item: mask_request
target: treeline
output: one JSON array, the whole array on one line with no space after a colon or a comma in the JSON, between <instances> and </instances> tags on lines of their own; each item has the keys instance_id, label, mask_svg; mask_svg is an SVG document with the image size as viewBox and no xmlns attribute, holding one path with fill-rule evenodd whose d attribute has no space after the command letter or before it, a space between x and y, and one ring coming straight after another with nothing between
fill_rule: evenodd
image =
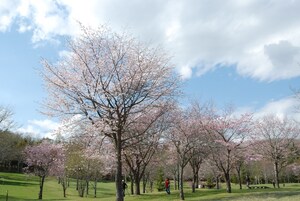
<instances>
[{"instance_id":1,"label":"treeline","mask_svg":"<svg viewBox=\"0 0 300 201\"><path fill-rule=\"evenodd\" d=\"M233 183L249 186L259 184L274 183L278 188L280 183L299 182L300 177L299 126L293 119L282 119L271 115L253 121L249 116L232 116L231 113L219 114L200 111L198 104L191 104L188 108L169 111L161 120L151 124L145 134L143 126L149 117L140 118L141 124L137 127L128 129L128 137L132 133L143 133L139 138L133 138L122 152L123 172L122 178L127 181L130 188L128 192L136 194L144 193L148 190L164 190L163 180L170 177L172 189L179 189L183 195L183 182L189 182L193 189L200 187L213 188L227 187ZM81 197L90 194L97 196L97 182L105 180L113 181L115 177L115 165L114 144L85 121L71 120L66 122L56 131L57 139L53 140L48 139L38 140L6 130L0 132L0 171L33 173L44 181L47 176L56 176L59 180L65 196L71 178L76 180L76 189ZM209 111L217 111L211 109L205 108ZM42 199L42 192L40 192L40 199ZM39 184L43 187L43 181ZM227 169L223 169L224 165Z\"/></svg>"},{"instance_id":2,"label":"treeline","mask_svg":"<svg viewBox=\"0 0 300 201\"><path fill-rule=\"evenodd\" d=\"M35 141L30 137L15 133L11 131L5 130L0 131L0 171L3 172L23 172L24 163L23 156L23 151L26 146L34 144Z\"/></svg>"}]
</instances>

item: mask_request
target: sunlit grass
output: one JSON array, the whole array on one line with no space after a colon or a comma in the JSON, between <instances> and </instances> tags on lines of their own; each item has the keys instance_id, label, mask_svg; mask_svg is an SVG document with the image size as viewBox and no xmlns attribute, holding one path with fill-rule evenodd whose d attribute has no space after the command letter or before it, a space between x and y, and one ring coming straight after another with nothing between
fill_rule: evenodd
<instances>
[{"instance_id":1,"label":"sunlit grass","mask_svg":"<svg viewBox=\"0 0 300 201\"><path fill-rule=\"evenodd\" d=\"M286 184L285 187L278 189L273 189L271 185L268 186L271 188L265 189L247 189L239 190L237 185L233 185L233 189L231 194L226 193L224 184L220 190L212 189L197 189L196 193L192 193L190 187L186 184L185 191L185 200L190 201L276 201L285 201L300 200L300 184ZM93 190L91 187L88 197L80 198L76 190L75 181L71 182L70 186L67 190L67 198L64 198L62 188L55 178L47 178L45 182L43 197L43 200L52 201L64 200L69 201L93 201L97 200L106 201L115 201L115 184L111 182L102 182L98 183L97 194L97 198L95 199L93 194ZM24 201L37 200L39 189L39 185L37 177L22 174L0 173L0 200L5 200L6 192L8 192L8 201ZM142 200L147 201L179 201L179 192L177 191L171 190L171 195L168 195L164 192L151 192L137 196L129 194L129 188L126 192L125 201L138 201Z\"/></svg>"}]
</instances>

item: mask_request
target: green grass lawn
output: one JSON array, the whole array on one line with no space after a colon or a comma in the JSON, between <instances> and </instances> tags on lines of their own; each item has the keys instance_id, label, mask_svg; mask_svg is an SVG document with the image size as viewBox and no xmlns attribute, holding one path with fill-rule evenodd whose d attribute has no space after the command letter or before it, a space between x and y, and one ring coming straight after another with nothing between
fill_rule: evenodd
<instances>
[{"instance_id":1,"label":"green grass lawn","mask_svg":"<svg viewBox=\"0 0 300 201\"><path fill-rule=\"evenodd\" d=\"M214 189L197 189L195 193L191 193L191 188L187 186L185 188L185 200L190 201L266 201L300 201L300 184L286 184L285 187L278 189L268 188L270 189L247 189L239 190L237 185L233 185L233 192L229 194L225 192L225 185L222 185L223 189L218 190ZM0 201L6 200L6 192L8 192L8 201L24 201L37 200L39 190L38 177L30 176L24 174L0 173ZM92 189L90 189L90 194L88 197L80 198L75 188L75 182L72 182L70 187L67 190L67 198L63 198L62 186L58 184L56 178L46 178L43 196L43 200L50 201L64 200L69 201L93 201L97 200L106 201L115 201L115 184L110 182L106 184L102 182L98 183L97 198L94 198ZM128 191L126 194L125 201L138 201L142 200L147 201L179 201L179 192L173 190L169 196L164 192L156 192L143 194L139 196L129 195Z\"/></svg>"}]
</instances>

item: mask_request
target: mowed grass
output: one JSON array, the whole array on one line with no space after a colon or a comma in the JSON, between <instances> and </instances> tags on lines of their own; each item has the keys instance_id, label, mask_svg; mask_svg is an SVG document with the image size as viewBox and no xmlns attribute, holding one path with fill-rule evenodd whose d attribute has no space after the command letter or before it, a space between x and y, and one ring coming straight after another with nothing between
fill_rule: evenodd
<instances>
[{"instance_id":1,"label":"mowed grass","mask_svg":"<svg viewBox=\"0 0 300 201\"><path fill-rule=\"evenodd\" d=\"M233 192L229 194L225 192L225 184L222 185L223 188L219 190L213 189L197 189L196 193L192 193L190 187L186 183L185 190L185 200L190 201L280 201L300 201L300 184L287 184L283 187L279 189L273 189L270 184L268 189L247 189L239 190L237 185L233 185ZM8 191L8 201L24 201L37 200L39 189L39 181L38 177L31 176L23 174L4 173L0 173L0 200L6 200L6 194ZM115 201L115 184L111 182L99 182L97 190L97 198L93 198L93 189L91 188L87 197L82 198L78 196L78 193L75 188L76 183L73 181L67 191L67 198L64 198L62 188L55 178L46 178L43 196L43 200L50 201L56 201L60 200L71 201L93 201L97 200L106 201ZM125 200L132 201L179 201L179 192L172 190L170 195L168 195L164 192L148 192L139 196L129 195L129 188L126 192Z\"/></svg>"}]
</instances>

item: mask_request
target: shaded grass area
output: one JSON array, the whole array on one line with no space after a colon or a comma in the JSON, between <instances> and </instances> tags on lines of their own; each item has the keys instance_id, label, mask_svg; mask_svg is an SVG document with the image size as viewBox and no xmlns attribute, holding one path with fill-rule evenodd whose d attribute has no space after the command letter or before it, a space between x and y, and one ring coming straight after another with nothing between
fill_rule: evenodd
<instances>
[{"instance_id":1,"label":"shaded grass area","mask_svg":"<svg viewBox=\"0 0 300 201\"><path fill-rule=\"evenodd\" d=\"M39 186L38 183L38 178L36 177L29 177L28 175L20 174L4 173L0 173L0 200L6 200L1 198L5 198L7 193L8 193L9 200L32 200L32 195L37 198Z\"/></svg>"},{"instance_id":2,"label":"shaded grass area","mask_svg":"<svg viewBox=\"0 0 300 201\"><path fill-rule=\"evenodd\" d=\"M190 201L280 201L294 201L300 200L300 184L286 184L284 188L277 189L273 189L271 185L266 185L271 188L265 189L247 189L239 190L237 185L233 185L233 189L231 194L226 193L225 186L224 184L222 189L218 190L214 189L197 189L194 194L188 185L185 186L185 200ZM72 181L69 188L67 190L67 198L64 198L62 188L55 178L46 178L43 196L43 200L48 201L56 201L60 200L71 201L93 201L97 200L106 201L111 201L115 200L115 184L111 182L99 182L97 185L97 198L94 198L93 190L91 186L90 188L88 197L80 198L76 189L76 182ZM0 201L5 199L7 190L9 195L9 201L24 201L37 200L39 189L38 177L21 174L5 173L0 173ZM164 192L155 192L143 194L138 196L129 194L129 188L126 192L125 201L137 201L141 200L150 201L178 201L180 200L178 191L171 190L171 195L168 195Z\"/></svg>"}]
</instances>

